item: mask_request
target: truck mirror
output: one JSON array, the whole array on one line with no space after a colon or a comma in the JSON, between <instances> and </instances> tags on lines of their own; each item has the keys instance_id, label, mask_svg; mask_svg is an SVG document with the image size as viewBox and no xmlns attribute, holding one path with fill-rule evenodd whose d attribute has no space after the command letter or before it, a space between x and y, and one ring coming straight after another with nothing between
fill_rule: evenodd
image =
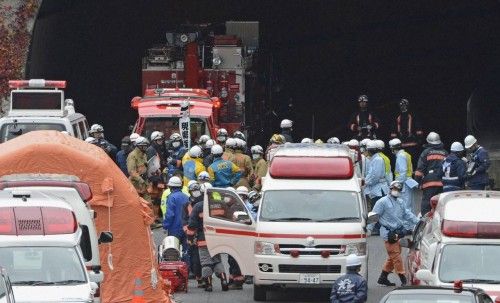
<instances>
[{"instance_id":1,"label":"truck mirror","mask_svg":"<svg viewBox=\"0 0 500 303\"><path fill-rule=\"evenodd\" d=\"M113 236L112 232L108 231L104 231L106 232L101 232L100 236L98 240L98 244L105 243L111 243L113 240Z\"/></svg>"},{"instance_id":2,"label":"truck mirror","mask_svg":"<svg viewBox=\"0 0 500 303\"><path fill-rule=\"evenodd\" d=\"M379 219L379 215L377 213L373 212L369 212L368 215L367 220L367 224L376 223Z\"/></svg>"}]
</instances>

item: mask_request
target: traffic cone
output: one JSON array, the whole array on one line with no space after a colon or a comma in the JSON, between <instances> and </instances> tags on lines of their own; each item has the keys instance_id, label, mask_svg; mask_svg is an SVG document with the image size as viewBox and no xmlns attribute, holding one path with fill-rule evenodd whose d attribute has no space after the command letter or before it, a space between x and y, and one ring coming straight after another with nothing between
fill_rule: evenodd
<instances>
[{"instance_id":1,"label":"traffic cone","mask_svg":"<svg viewBox=\"0 0 500 303\"><path fill-rule=\"evenodd\" d=\"M134 293L132 298L131 303L146 303L145 299L144 298L144 292L142 288L142 280L140 274L136 274L136 276L134 282Z\"/></svg>"}]
</instances>

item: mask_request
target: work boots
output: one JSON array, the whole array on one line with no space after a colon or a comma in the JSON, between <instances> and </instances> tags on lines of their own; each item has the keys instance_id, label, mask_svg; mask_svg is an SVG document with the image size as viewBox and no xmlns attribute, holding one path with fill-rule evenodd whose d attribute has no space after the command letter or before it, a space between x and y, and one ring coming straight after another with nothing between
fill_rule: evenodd
<instances>
[{"instance_id":1,"label":"work boots","mask_svg":"<svg viewBox=\"0 0 500 303\"><path fill-rule=\"evenodd\" d=\"M204 288L206 287L206 283L205 279L199 278L197 278L197 288Z\"/></svg>"},{"instance_id":2,"label":"work boots","mask_svg":"<svg viewBox=\"0 0 500 303\"><path fill-rule=\"evenodd\" d=\"M243 289L243 285L242 287L244 281L242 280L230 280L229 287L230 290L241 290Z\"/></svg>"},{"instance_id":3,"label":"work boots","mask_svg":"<svg viewBox=\"0 0 500 303\"><path fill-rule=\"evenodd\" d=\"M213 290L212 285L212 277L209 277L205 278L205 291L210 292L214 291Z\"/></svg>"},{"instance_id":4,"label":"work boots","mask_svg":"<svg viewBox=\"0 0 500 303\"><path fill-rule=\"evenodd\" d=\"M229 289L227 280L226 275L226 273L221 273L219 277L221 281L221 285L222 291L228 291Z\"/></svg>"},{"instance_id":5,"label":"work boots","mask_svg":"<svg viewBox=\"0 0 500 303\"><path fill-rule=\"evenodd\" d=\"M388 272L382 271L380 277L378 279L377 283L381 285L388 286L395 286L395 283L390 282L388 278Z\"/></svg>"},{"instance_id":6,"label":"work boots","mask_svg":"<svg viewBox=\"0 0 500 303\"><path fill-rule=\"evenodd\" d=\"M401 282L401 286L405 286L407 284L407 280L405 275L403 274L398 274Z\"/></svg>"}]
</instances>

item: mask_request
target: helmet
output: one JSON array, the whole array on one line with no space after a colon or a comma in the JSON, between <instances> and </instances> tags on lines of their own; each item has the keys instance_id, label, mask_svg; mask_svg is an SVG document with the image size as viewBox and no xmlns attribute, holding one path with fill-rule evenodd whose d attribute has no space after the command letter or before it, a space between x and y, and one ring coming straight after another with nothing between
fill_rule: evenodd
<instances>
[{"instance_id":1,"label":"helmet","mask_svg":"<svg viewBox=\"0 0 500 303\"><path fill-rule=\"evenodd\" d=\"M164 138L164 134L162 132L158 131L154 131L154 133L153 131L150 137L151 141L162 139Z\"/></svg>"},{"instance_id":2,"label":"helmet","mask_svg":"<svg viewBox=\"0 0 500 303\"><path fill-rule=\"evenodd\" d=\"M240 195L247 195L248 197L249 192L248 188L245 186L239 186L236 190L236 192Z\"/></svg>"},{"instance_id":3,"label":"helmet","mask_svg":"<svg viewBox=\"0 0 500 303\"><path fill-rule=\"evenodd\" d=\"M228 133L226 129L222 128L220 128L217 132L217 137L222 136L223 136L227 137L228 135Z\"/></svg>"},{"instance_id":4,"label":"helmet","mask_svg":"<svg viewBox=\"0 0 500 303\"><path fill-rule=\"evenodd\" d=\"M205 144L209 139L210 141L210 137L207 135L202 135L198 140L198 144L203 145L201 144Z\"/></svg>"},{"instance_id":5,"label":"helmet","mask_svg":"<svg viewBox=\"0 0 500 303\"><path fill-rule=\"evenodd\" d=\"M242 140L245 141L246 141L246 138L244 134L240 131L235 131L233 134L233 138L237 138Z\"/></svg>"},{"instance_id":6,"label":"helmet","mask_svg":"<svg viewBox=\"0 0 500 303\"><path fill-rule=\"evenodd\" d=\"M377 145L377 148L381 150L385 149L385 145L384 141L380 140L374 140Z\"/></svg>"},{"instance_id":7,"label":"helmet","mask_svg":"<svg viewBox=\"0 0 500 303\"><path fill-rule=\"evenodd\" d=\"M314 143L314 141L310 138L303 138L301 141L301 143Z\"/></svg>"},{"instance_id":8,"label":"helmet","mask_svg":"<svg viewBox=\"0 0 500 303\"><path fill-rule=\"evenodd\" d=\"M197 145L195 145L191 147L189 151L189 156L193 158L199 158L201 157L203 153L201 147Z\"/></svg>"},{"instance_id":9,"label":"helmet","mask_svg":"<svg viewBox=\"0 0 500 303\"><path fill-rule=\"evenodd\" d=\"M360 145L362 147L366 147L368 142L371 140L368 138L364 138L366 139L361 140Z\"/></svg>"},{"instance_id":10,"label":"helmet","mask_svg":"<svg viewBox=\"0 0 500 303\"><path fill-rule=\"evenodd\" d=\"M327 142L327 143L334 144L340 144L340 140L336 137L332 137L328 139Z\"/></svg>"},{"instance_id":11,"label":"helmet","mask_svg":"<svg viewBox=\"0 0 500 303\"><path fill-rule=\"evenodd\" d=\"M101 133L105 131L104 130L102 126L98 124L93 124L90 129L89 132L89 134L97 133Z\"/></svg>"},{"instance_id":12,"label":"helmet","mask_svg":"<svg viewBox=\"0 0 500 303\"><path fill-rule=\"evenodd\" d=\"M140 137L136 139L135 144L137 146L145 146L149 145L149 141L144 137L140 136Z\"/></svg>"},{"instance_id":13,"label":"helmet","mask_svg":"<svg viewBox=\"0 0 500 303\"><path fill-rule=\"evenodd\" d=\"M367 142L367 150L372 151L374 151L378 149L377 144L375 141L376 140L371 140Z\"/></svg>"},{"instance_id":14,"label":"helmet","mask_svg":"<svg viewBox=\"0 0 500 303\"><path fill-rule=\"evenodd\" d=\"M96 144L97 143L97 139L96 139L93 137L87 137L85 140L85 142L92 144Z\"/></svg>"},{"instance_id":15,"label":"helmet","mask_svg":"<svg viewBox=\"0 0 500 303\"><path fill-rule=\"evenodd\" d=\"M403 98L402 98L399 103L400 110L403 112L406 112L409 106L409 101L407 99Z\"/></svg>"},{"instance_id":16,"label":"helmet","mask_svg":"<svg viewBox=\"0 0 500 303\"><path fill-rule=\"evenodd\" d=\"M197 182L193 180L192 179L188 185L188 190L191 191L201 190L201 185ZM194 182L191 182L192 181Z\"/></svg>"},{"instance_id":17,"label":"helmet","mask_svg":"<svg viewBox=\"0 0 500 303\"><path fill-rule=\"evenodd\" d=\"M260 199L261 195L259 192L255 191L252 191L248 193L248 197L250 202L253 203L259 199Z\"/></svg>"},{"instance_id":18,"label":"helmet","mask_svg":"<svg viewBox=\"0 0 500 303\"><path fill-rule=\"evenodd\" d=\"M351 147L359 147L359 141L355 139L351 139L348 143L348 146Z\"/></svg>"},{"instance_id":19,"label":"helmet","mask_svg":"<svg viewBox=\"0 0 500 303\"><path fill-rule=\"evenodd\" d=\"M358 102L368 102L368 98L367 95L360 95L358 98Z\"/></svg>"},{"instance_id":20,"label":"helmet","mask_svg":"<svg viewBox=\"0 0 500 303\"><path fill-rule=\"evenodd\" d=\"M477 139L473 136L472 135L468 135L464 140L464 144L467 149L472 147L476 142L477 144Z\"/></svg>"},{"instance_id":21,"label":"helmet","mask_svg":"<svg viewBox=\"0 0 500 303\"><path fill-rule=\"evenodd\" d=\"M234 138L234 139L236 142L236 147L241 149L245 149L246 147L246 142L243 140L239 138Z\"/></svg>"},{"instance_id":22,"label":"helmet","mask_svg":"<svg viewBox=\"0 0 500 303\"><path fill-rule=\"evenodd\" d=\"M284 129L285 128L292 128L293 123L294 122L288 119L283 119L285 120L282 120L280 124L280 128Z\"/></svg>"},{"instance_id":23,"label":"helmet","mask_svg":"<svg viewBox=\"0 0 500 303\"><path fill-rule=\"evenodd\" d=\"M198 175L197 177L198 181L208 181L210 180L210 176L209 176L208 172L204 171L201 171Z\"/></svg>"},{"instance_id":24,"label":"helmet","mask_svg":"<svg viewBox=\"0 0 500 303\"><path fill-rule=\"evenodd\" d=\"M182 138L180 134L178 133L172 133L170 137L170 140L173 141L182 141Z\"/></svg>"},{"instance_id":25,"label":"helmet","mask_svg":"<svg viewBox=\"0 0 500 303\"><path fill-rule=\"evenodd\" d=\"M395 189L393 188L397 189L401 191L403 187L403 184L401 182L397 181L392 181L390 184L390 189Z\"/></svg>"},{"instance_id":26,"label":"helmet","mask_svg":"<svg viewBox=\"0 0 500 303\"><path fill-rule=\"evenodd\" d=\"M197 181L195 180L189 180L188 185L187 186L189 190L189 187L193 184L197 183Z\"/></svg>"},{"instance_id":27,"label":"helmet","mask_svg":"<svg viewBox=\"0 0 500 303\"><path fill-rule=\"evenodd\" d=\"M132 143L130 137L128 136L124 136L121 141L121 145L127 145L127 146L131 144Z\"/></svg>"},{"instance_id":28,"label":"helmet","mask_svg":"<svg viewBox=\"0 0 500 303\"><path fill-rule=\"evenodd\" d=\"M427 137L426 139L427 143L437 145L437 144L441 144L441 142L439 134L435 132L430 132Z\"/></svg>"},{"instance_id":29,"label":"helmet","mask_svg":"<svg viewBox=\"0 0 500 303\"><path fill-rule=\"evenodd\" d=\"M251 153L254 154L262 154L264 153L263 148L259 145L255 145L251 147Z\"/></svg>"},{"instance_id":30,"label":"helmet","mask_svg":"<svg viewBox=\"0 0 500 303\"><path fill-rule=\"evenodd\" d=\"M214 145L211 149L211 154L216 155L222 155L223 153L223 149L221 145L215 144L217 145Z\"/></svg>"},{"instance_id":31,"label":"helmet","mask_svg":"<svg viewBox=\"0 0 500 303\"><path fill-rule=\"evenodd\" d=\"M460 152L464 151L464 146L459 142L453 142L450 149L453 152Z\"/></svg>"},{"instance_id":32,"label":"helmet","mask_svg":"<svg viewBox=\"0 0 500 303\"><path fill-rule=\"evenodd\" d=\"M130 136L130 139L132 143L136 143L135 142L137 139L138 137L139 139L140 135L136 133L132 133Z\"/></svg>"},{"instance_id":33,"label":"helmet","mask_svg":"<svg viewBox=\"0 0 500 303\"><path fill-rule=\"evenodd\" d=\"M323 144L324 143L321 139L317 139L314 143L317 144Z\"/></svg>"},{"instance_id":34,"label":"helmet","mask_svg":"<svg viewBox=\"0 0 500 303\"><path fill-rule=\"evenodd\" d=\"M401 148L401 144L402 144L401 140L397 138L395 138L389 141L389 147L392 149L397 149Z\"/></svg>"},{"instance_id":35,"label":"helmet","mask_svg":"<svg viewBox=\"0 0 500 303\"><path fill-rule=\"evenodd\" d=\"M233 148L237 146L237 141L233 138L228 138L226 141L226 147L231 148Z\"/></svg>"},{"instance_id":36,"label":"helmet","mask_svg":"<svg viewBox=\"0 0 500 303\"><path fill-rule=\"evenodd\" d=\"M205 143L205 148L210 148L216 144L216 142L212 139L208 139Z\"/></svg>"},{"instance_id":37,"label":"helmet","mask_svg":"<svg viewBox=\"0 0 500 303\"><path fill-rule=\"evenodd\" d=\"M167 185L170 187L182 187L182 182L180 178L176 176L174 176L170 178Z\"/></svg>"},{"instance_id":38,"label":"helmet","mask_svg":"<svg viewBox=\"0 0 500 303\"><path fill-rule=\"evenodd\" d=\"M211 184L207 182L208 183L205 183L201 184L201 191L203 192L207 191L205 190L213 187L212 186Z\"/></svg>"},{"instance_id":39,"label":"helmet","mask_svg":"<svg viewBox=\"0 0 500 303\"><path fill-rule=\"evenodd\" d=\"M351 254L347 256L346 261L346 267L352 267L361 266L362 263L361 262L360 258L355 254Z\"/></svg>"},{"instance_id":40,"label":"helmet","mask_svg":"<svg viewBox=\"0 0 500 303\"><path fill-rule=\"evenodd\" d=\"M283 136L282 136L278 134L274 134L271 138L270 141L271 143L280 144L284 144L285 140L283 140Z\"/></svg>"}]
</instances>

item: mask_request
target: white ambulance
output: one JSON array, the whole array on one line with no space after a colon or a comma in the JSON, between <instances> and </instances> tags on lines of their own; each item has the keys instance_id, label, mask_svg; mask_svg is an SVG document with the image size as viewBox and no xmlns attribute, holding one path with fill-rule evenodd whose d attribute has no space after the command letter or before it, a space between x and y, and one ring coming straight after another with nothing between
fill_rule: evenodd
<instances>
[{"instance_id":1,"label":"white ambulance","mask_svg":"<svg viewBox=\"0 0 500 303\"><path fill-rule=\"evenodd\" d=\"M10 106L9 111L6 116L0 118L0 143L7 141L28 132L38 130L51 130L64 131L73 136L85 140L88 136L88 123L84 115L75 112L73 100L64 98L64 92L62 89L66 87L66 81L57 81L38 79L33 79L29 80L15 80L9 81L9 86L12 90L10 96Z\"/></svg>"},{"instance_id":2,"label":"white ambulance","mask_svg":"<svg viewBox=\"0 0 500 303\"><path fill-rule=\"evenodd\" d=\"M243 274L254 275L254 301L266 301L267 291L276 288L331 288L333 282L346 271L346 257L350 254L354 253L361 257L362 265L361 275L367 276L366 221L366 203L362 194L360 180L354 173L353 163L347 147L327 144L320 145L310 144L287 144L277 149L270 165L268 174L263 182L262 197L255 221L234 191L216 188L208 190L205 196L204 214L205 234L210 254L227 253L234 257L240 266Z\"/></svg>"},{"instance_id":3,"label":"white ambulance","mask_svg":"<svg viewBox=\"0 0 500 303\"><path fill-rule=\"evenodd\" d=\"M404 246L410 246L407 262L409 277L412 284L425 284L439 286L453 286L455 281L462 281L464 287L474 287L484 289L493 299L500 295L500 192L494 191L457 191L441 194L431 200L432 211L417 225L410 243L403 243Z\"/></svg>"},{"instance_id":4,"label":"white ambulance","mask_svg":"<svg viewBox=\"0 0 500 303\"><path fill-rule=\"evenodd\" d=\"M34 191L2 190L0 194L0 266L4 267L10 278L15 298L17 303L40 302L54 303L59 302L94 303L94 295L98 288L97 283L90 281L79 244L82 232L79 227L74 213L69 205L57 197Z\"/></svg>"}]
</instances>

